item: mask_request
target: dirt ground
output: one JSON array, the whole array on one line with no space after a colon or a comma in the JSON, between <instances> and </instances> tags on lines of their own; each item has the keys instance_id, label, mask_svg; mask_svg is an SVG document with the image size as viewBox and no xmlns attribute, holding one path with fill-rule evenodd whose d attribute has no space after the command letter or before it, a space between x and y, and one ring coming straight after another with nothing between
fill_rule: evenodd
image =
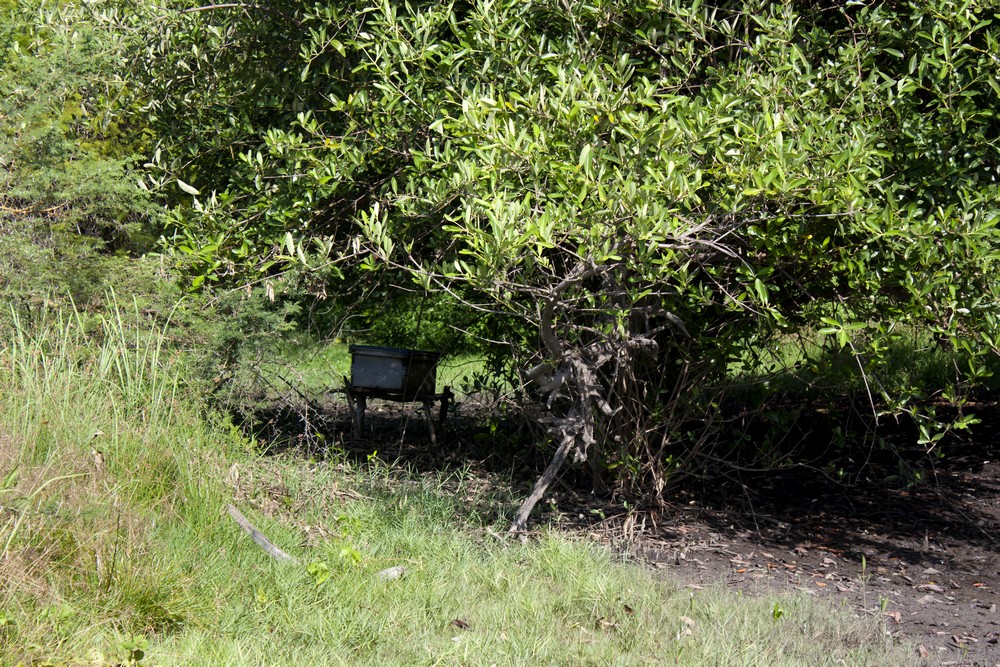
<instances>
[{"instance_id":1,"label":"dirt ground","mask_svg":"<svg viewBox=\"0 0 1000 667\"><path fill-rule=\"evenodd\" d=\"M724 585L749 591L796 591L829 599L882 621L887 632L914 646L914 665L1000 666L1000 407L994 404L975 410L983 420L970 438L947 441L947 455L939 459L916 447L901 456L866 456L862 446L845 476L833 476L820 460L769 473L732 470L676 490L668 507L656 512L629 510L622 503L597 499L564 476L534 511L534 522L548 522L591 539L598 540L688 586ZM474 474L513 470L517 487L529 488L545 460L499 460L471 422L454 430L442 445L429 446L420 414L396 407L373 407L368 443L356 444L362 454L379 442L386 461L396 457L419 470L464 466ZM345 411L337 410L331 421L341 434L349 422ZM901 469L922 471L922 480L898 474Z\"/></svg>"},{"instance_id":2,"label":"dirt ground","mask_svg":"<svg viewBox=\"0 0 1000 667\"><path fill-rule=\"evenodd\" d=\"M676 501L661 512L625 512L610 505L597 511L603 518L591 520L595 512L578 493L567 489L555 493L547 513L559 512L563 524L609 542L687 585L696 587L717 583L749 591L795 590L852 606L857 612L881 619L887 632L914 645L914 665L1000 666L1000 427L1000 416L995 407L971 440L950 443L947 457L933 462L925 456L926 478L918 483L904 483L879 464L870 461L850 484L831 478L815 467L801 466L777 472L743 475L739 489L698 487L679 490Z\"/></svg>"},{"instance_id":3,"label":"dirt ground","mask_svg":"<svg viewBox=\"0 0 1000 667\"><path fill-rule=\"evenodd\" d=\"M751 511L690 505L673 507L652 526L651 516L631 550L636 556L688 584L701 585L723 581L729 586L747 589L791 589L848 603L860 613L881 616L888 632L914 642L924 664L959 665L1000 665L1000 558L995 537L1000 517L1000 462L986 458L977 468L943 473L933 487L919 490L841 489L815 481L804 489L800 480L775 479L776 487L782 490L771 503L761 502Z\"/></svg>"}]
</instances>

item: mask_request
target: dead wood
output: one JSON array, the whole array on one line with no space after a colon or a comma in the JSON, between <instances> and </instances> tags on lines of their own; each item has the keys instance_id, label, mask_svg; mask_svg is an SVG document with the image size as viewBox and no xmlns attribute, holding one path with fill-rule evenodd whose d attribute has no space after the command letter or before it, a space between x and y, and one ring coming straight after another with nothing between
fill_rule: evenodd
<instances>
[{"instance_id":1,"label":"dead wood","mask_svg":"<svg viewBox=\"0 0 1000 667\"><path fill-rule=\"evenodd\" d=\"M230 515L236 522L254 541L259 546L270 556L276 560L295 563L299 563L298 559L286 553L275 545L252 525L235 506L228 504L227 508Z\"/></svg>"},{"instance_id":2,"label":"dead wood","mask_svg":"<svg viewBox=\"0 0 1000 667\"><path fill-rule=\"evenodd\" d=\"M576 443L576 438L574 434L567 434L563 439L555 454L540 478L536 482L531 493L522 503L509 529L509 533L519 533L526 530L528 517L537 503L543 496L567 457L570 450Z\"/></svg>"}]
</instances>

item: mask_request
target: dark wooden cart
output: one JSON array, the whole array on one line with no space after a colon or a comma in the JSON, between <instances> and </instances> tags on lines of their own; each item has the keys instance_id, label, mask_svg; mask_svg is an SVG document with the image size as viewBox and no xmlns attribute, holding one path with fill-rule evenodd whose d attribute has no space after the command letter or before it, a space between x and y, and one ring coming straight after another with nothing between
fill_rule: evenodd
<instances>
[{"instance_id":1,"label":"dark wooden cart","mask_svg":"<svg viewBox=\"0 0 1000 667\"><path fill-rule=\"evenodd\" d=\"M401 402L422 402L432 442L436 445L439 431L443 430L450 402L455 397L447 386L442 393L436 393L436 368L441 354L402 348L351 345L349 349L352 355L351 376L344 390L352 413L352 435L358 439L363 433L368 398L376 398ZM440 402L436 427L434 421L434 404Z\"/></svg>"}]
</instances>

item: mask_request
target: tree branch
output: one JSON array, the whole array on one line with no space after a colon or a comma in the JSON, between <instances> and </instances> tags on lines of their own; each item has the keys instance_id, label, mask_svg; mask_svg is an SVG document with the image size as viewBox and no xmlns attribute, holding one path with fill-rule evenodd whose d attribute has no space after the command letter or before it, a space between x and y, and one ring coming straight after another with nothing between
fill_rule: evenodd
<instances>
[{"instance_id":1,"label":"tree branch","mask_svg":"<svg viewBox=\"0 0 1000 667\"><path fill-rule=\"evenodd\" d=\"M564 433L561 443L555 454L540 478L536 482L531 493L521 504L509 529L509 533L520 533L525 531L527 526L527 520L537 502L541 499L566 459L571 448L575 443L576 437L574 433Z\"/></svg>"},{"instance_id":2,"label":"tree branch","mask_svg":"<svg viewBox=\"0 0 1000 667\"><path fill-rule=\"evenodd\" d=\"M297 564L299 563L298 559L289 555L276 546L254 527L242 514L235 506L228 504L227 508L230 515L245 532L270 556L276 560L290 562Z\"/></svg>"}]
</instances>

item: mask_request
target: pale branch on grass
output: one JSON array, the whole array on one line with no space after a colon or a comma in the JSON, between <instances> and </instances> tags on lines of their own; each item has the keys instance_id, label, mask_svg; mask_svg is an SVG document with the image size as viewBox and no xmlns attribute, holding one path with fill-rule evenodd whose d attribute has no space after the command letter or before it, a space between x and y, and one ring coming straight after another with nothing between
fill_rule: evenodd
<instances>
[{"instance_id":1,"label":"pale branch on grass","mask_svg":"<svg viewBox=\"0 0 1000 667\"><path fill-rule=\"evenodd\" d=\"M228 503L227 508L230 515L236 522L253 540L258 545L270 556L276 560L298 564L299 560L283 551L272 542L252 525L234 505Z\"/></svg>"}]
</instances>

